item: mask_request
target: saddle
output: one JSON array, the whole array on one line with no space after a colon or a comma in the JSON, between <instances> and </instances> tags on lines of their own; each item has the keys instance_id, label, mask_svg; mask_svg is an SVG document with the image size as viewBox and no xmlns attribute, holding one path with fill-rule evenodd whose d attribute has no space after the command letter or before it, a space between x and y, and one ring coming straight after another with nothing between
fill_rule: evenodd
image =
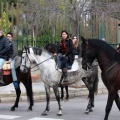
<instances>
[{"instance_id":1,"label":"saddle","mask_svg":"<svg viewBox=\"0 0 120 120\"><path fill-rule=\"evenodd\" d=\"M8 61L6 61L3 66L2 68L3 72L3 75L10 75L11 73L11 67L9 63L8 65ZM20 65L21 57L17 56L15 58L15 69L19 67Z\"/></svg>"}]
</instances>

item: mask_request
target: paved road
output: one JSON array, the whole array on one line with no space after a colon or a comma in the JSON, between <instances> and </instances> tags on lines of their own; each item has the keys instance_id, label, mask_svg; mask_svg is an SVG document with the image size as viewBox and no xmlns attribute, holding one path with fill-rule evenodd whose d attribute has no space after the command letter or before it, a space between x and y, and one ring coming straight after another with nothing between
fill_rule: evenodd
<instances>
[{"instance_id":1,"label":"paved road","mask_svg":"<svg viewBox=\"0 0 120 120\"><path fill-rule=\"evenodd\" d=\"M86 96L83 96L80 98L77 97L69 100L68 102L64 101L62 101L63 115L60 117L59 118L56 114L58 111L58 106L56 101L51 101L50 106L51 110L49 111L48 116L41 116L41 114L44 110L46 105L46 102L44 102L36 101L32 112L27 112L27 108L28 106L26 102L20 102L20 106L19 107L15 112L11 112L10 109L10 107L14 104L12 103L1 103L0 106L0 120L9 120L7 119L16 120L103 120L104 118L104 114L107 98L107 94L102 94L95 96L95 107L93 112L89 114L85 114L84 111L86 107L88 101L86 98ZM116 106L116 104L113 104L113 107L110 113L109 120L120 120L120 113Z\"/></svg>"}]
</instances>

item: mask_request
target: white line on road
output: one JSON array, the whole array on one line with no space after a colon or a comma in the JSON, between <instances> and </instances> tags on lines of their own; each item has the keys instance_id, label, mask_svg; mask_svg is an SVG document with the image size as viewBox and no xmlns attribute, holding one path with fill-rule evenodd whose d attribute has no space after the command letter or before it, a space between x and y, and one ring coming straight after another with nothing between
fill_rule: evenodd
<instances>
[{"instance_id":1,"label":"white line on road","mask_svg":"<svg viewBox=\"0 0 120 120\"><path fill-rule=\"evenodd\" d=\"M14 119L19 117L21 116L17 116L5 115L0 115L0 118L5 119Z\"/></svg>"},{"instance_id":2,"label":"white line on road","mask_svg":"<svg viewBox=\"0 0 120 120\"><path fill-rule=\"evenodd\" d=\"M28 120L63 120L65 119L60 119L48 118L42 118L36 117Z\"/></svg>"}]
</instances>

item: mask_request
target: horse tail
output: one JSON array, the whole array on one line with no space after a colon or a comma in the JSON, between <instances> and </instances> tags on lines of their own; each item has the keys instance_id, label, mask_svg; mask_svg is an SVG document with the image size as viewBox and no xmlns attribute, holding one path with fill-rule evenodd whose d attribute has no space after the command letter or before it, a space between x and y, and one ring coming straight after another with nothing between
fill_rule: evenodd
<instances>
[{"instance_id":1,"label":"horse tail","mask_svg":"<svg viewBox=\"0 0 120 120\"><path fill-rule=\"evenodd\" d=\"M98 73L98 66L97 68L95 77L94 84L94 93L97 94L98 92L98 84L99 80Z\"/></svg>"}]
</instances>

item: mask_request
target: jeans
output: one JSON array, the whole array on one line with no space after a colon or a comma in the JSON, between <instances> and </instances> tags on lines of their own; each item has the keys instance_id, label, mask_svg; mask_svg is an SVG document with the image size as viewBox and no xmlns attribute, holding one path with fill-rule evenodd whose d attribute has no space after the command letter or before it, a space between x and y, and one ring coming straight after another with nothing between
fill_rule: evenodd
<instances>
[{"instance_id":1,"label":"jeans","mask_svg":"<svg viewBox=\"0 0 120 120\"><path fill-rule=\"evenodd\" d=\"M2 58L0 58L0 68L1 70L3 66L6 60L5 60Z\"/></svg>"},{"instance_id":2,"label":"jeans","mask_svg":"<svg viewBox=\"0 0 120 120\"><path fill-rule=\"evenodd\" d=\"M17 78L15 68L15 59L13 59L11 63L11 69L13 81L17 81Z\"/></svg>"}]
</instances>

